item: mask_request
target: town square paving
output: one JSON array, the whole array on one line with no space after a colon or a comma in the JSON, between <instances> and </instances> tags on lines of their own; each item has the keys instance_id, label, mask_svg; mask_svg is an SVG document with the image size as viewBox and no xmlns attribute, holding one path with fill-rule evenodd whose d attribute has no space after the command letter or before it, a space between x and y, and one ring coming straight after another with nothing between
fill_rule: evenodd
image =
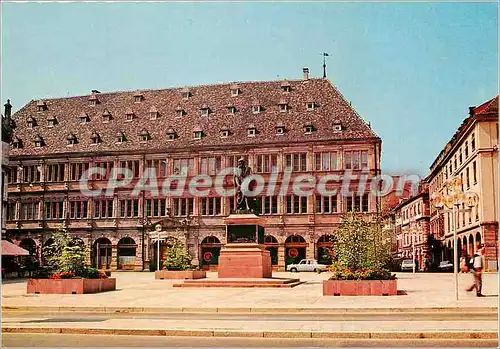
<instances>
[{"instance_id":1,"label":"town square paving","mask_svg":"<svg viewBox=\"0 0 500 349\"><path fill-rule=\"evenodd\" d=\"M274 277L298 277L305 283L293 288L178 288L171 286L177 281L155 280L153 273L127 272L116 272L111 275L117 278L117 291L79 295L27 295L25 280L4 281L2 292L3 310L2 330L11 346L19 340L29 341L39 335L45 336L33 346L55 343L52 336L61 336L61 341L83 334L87 336L81 344L85 346L95 342L97 335L113 343L121 343L116 337L135 337L148 338L147 343L167 343L150 338L186 338L187 342L179 339L178 344L196 343L196 338L213 339L213 344L222 345L230 343L230 339L246 339L267 346L289 338L314 347L324 339L332 345L391 345L404 343L409 346L442 345L496 346L498 329L498 274L484 274L483 293L487 296L479 298L464 290L472 281L472 275L459 275L460 289L458 301L454 301L453 274L398 273L398 288L403 295L388 297L367 296L361 297L342 297L322 296L322 281L328 278L329 273L274 273ZM209 278L217 278L217 273L208 273Z\"/></svg>"},{"instance_id":2,"label":"town square paving","mask_svg":"<svg viewBox=\"0 0 500 349\"><path fill-rule=\"evenodd\" d=\"M304 283L291 289L247 288L173 288L173 283L180 281L155 280L152 272L115 272L111 275L117 279L117 291L79 295L40 295L26 294L26 280L5 281L2 288L2 304L4 309L11 307L71 307L86 308L90 311L108 307L126 308L192 308L198 311L220 308L261 309L269 308L292 312L296 309L321 309L334 308L367 309L373 308L410 309L415 308L498 307L498 273L487 273L483 275L483 293L486 297L478 298L473 292L469 293L464 290L472 281L472 274L459 274L459 300L455 301L454 286L454 276L450 273L398 273L398 289L406 294L389 297L366 296L348 297L322 296L322 281L328 279L329 273L296 273L274 272L273 277L299 277ZM217 278L217 273L209 272L208 278Z\"/></svg>"}]
</instances>

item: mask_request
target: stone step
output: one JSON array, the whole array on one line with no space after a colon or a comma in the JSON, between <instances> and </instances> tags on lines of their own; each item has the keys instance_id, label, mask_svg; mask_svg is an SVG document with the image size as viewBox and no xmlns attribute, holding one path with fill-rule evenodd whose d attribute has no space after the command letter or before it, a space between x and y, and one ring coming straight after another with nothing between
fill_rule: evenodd
<instances>
[{"instance_id":1,"label":"stone step","mask_svg":"<svg viewBox=\"0 0 500 349\"><path fill-rule=\"evenodd\" d=\"M298 279L277 280L255 279L218 279L212 280L201 279L197 280L186 280L182 283L173 284L173 287L260 287L281 288L285 287L289 288L294 287L303 283Z\"/></svg>"}]
</instances>

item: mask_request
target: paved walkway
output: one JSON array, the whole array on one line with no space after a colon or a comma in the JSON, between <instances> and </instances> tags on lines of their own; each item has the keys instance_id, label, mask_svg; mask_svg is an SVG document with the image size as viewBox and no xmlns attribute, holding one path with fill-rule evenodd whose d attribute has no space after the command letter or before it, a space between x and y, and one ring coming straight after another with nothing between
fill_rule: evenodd
<instances>
[{"instance_id":1,"label":"paved walkway","mask_svg":"<svg viewBox=\"0 0 500 349\"><path fill-rule=\"evenodd\" d=\"M169 335L186 335L188 331L195 335L199 332L216 331L222 332L227 331L235 332L242 331L252 333L261 337L263 332L277 333L298 332L309 338L312 332L321 335L317 332L335 333L340 332L350 332L365 336L370 333L381 332L398 332L402 331L415 332L467 332L471 331L495 333L499 330L497 321L483 321L474 327L469 326L469 320L457 321L414 321L402 323L398 321L301 321L245 320L222 320L212 319L208 320L158 319L133 319L133 328L131 324L131 319L97 319L93 321L82 319L62 319L58 321L50 318L34 317L30 318L4 318L2 322L2 329L17 328L45 328L47 332L58 332L58 329L73 329L72 333L79 332L75 329L87 329L132 330L137 333L145 330L156 331L178 331Z\"/></svg>"},{"instance_id":2,"label":"paved walkway","mask_svg":"<svg viewBox=\"0 0 500 349\"><path fill-rule=\"evenodd\" d=\"M85 307L156 307L195 308L199 310L211 308L285 308L293 309L300 308L418 308L441 307L498 307L498 274L483 274L483 293L487 296L482 298L475 297L474 293L468 293L464 290L472 281L472 274L459 274L459 300L455 301L453 274L413 273L398 273L398 289L405 291L406 295L387 297L366 296L348 297L322 296L322 281L329 277L328 273L291 273L277 272L272 275L276 277L299 277L305 283L294 288L288 289L272 288L174 288L170 280L155 280L152 272L115 272L112 276L117 278L117 290L112 292L80 295L42 295L26 294L26 280L6 281L2 286L2 306L22 306ZM208 273L208 277L213 278L217 277L217 273Z\"/></svg>"}]
</instances>

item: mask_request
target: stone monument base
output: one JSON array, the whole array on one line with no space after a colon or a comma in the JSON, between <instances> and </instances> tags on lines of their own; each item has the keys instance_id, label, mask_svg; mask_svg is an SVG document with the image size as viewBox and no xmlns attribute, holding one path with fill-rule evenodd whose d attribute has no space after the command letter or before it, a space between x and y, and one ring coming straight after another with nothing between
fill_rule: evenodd
<instances>
[{"instance_id":1,"label":"stone monument base","mask_svg":"<svg viewBox=\"0 0 500 349\"><path fill-rule=\"evenodd\" d=\"M222 278L224 279L216 278L204 278L206 279L186 280L181 283L177 283L173 284L173 287L197 287L201 288L212 287L251 288L291 288L301 284L302 283L299 279L291 278Z\"/></svg>"},{"instance_id":2,"label":"stone monument base","mask_svg":"<svg viewBox=\"0 0 500 349\"><path fill-rule=\"evenodd\" d=\"M270 252L261 247L256 243L228 243L221 249L219 257L218 274L218 278L252 278L256 279L272 277L272 269Z\"/></svg>"}]
</instances>

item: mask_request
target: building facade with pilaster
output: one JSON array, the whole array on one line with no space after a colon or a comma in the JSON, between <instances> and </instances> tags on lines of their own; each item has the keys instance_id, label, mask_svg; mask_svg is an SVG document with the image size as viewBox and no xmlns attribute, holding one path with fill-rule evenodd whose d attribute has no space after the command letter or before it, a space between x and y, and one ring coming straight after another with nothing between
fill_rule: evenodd
<instances>
[{"instance_id":1,"label":"building facade with pilaster","mask_svg":"<svg viewBox=\"0 0 500 349\"><path fill-rule=\"evenodd\" d=\"M463 202L453 217L453 210L438 210L431 204L430 209L430 229L432 234L442 241L443 247L443 259L453 261L453 233L456 228L457 240L457 259L464 253L470 256L475 252L478 244L485 245L485 270L498 270L498 116L498 95L480 105L469 108L469 115L462 123L451 139L440 153L431 166L430 173L426 179L429 184L429 195L431 199L438 196L447 197L447 183L456 179L462 193L476 193L478 199L469 210L467 202Z\"/></svg>"},{"instance_id":2,"label":"building facade with pilaster","mask_svg":"<svg viewBox=\"0 0 500 349\"><path fill-rule=\"evenodd\" d=\"M289 168L290 184L299 175L310 174L318 182L324 175L341 175L346 171L367 176L368 182L380 172L381 140L328 79L310 78L308 69L304 69L302 79L258 82L245 82L156 90L104 93L94 90L87 96L33 100L12 115L15 125L12 142L8 180L7 235L14 242L31 251L36 258L43 259L42 247L50 243L52 232L62 225L88 246L88 262L100 268L144 270L156 261L156 234L160 231L175 238L185 239L195 263L207 268L216 268L220 248L227 242L223 219L236 209L234 198L221 196L212 184L206 197L197 197L185 189L180 196L163 194L162 187L173 176L182 175L185 167L187 184L196 175L207 175L214 181L219 170L235 166L240 157L245 158L252 171L262 176L266 184L256 201L259 214L265 218L265 246L270 250L274 267L282 270L286 264L308 257L327 262L329 258L327 251L342 214L348 211L360 211L369 215L377 211L377 198L367 189L359 194L357 179L350 183L355 192L345 197L339 194L323 196L315 190L308 196L295 196L291 184L283 190ZM103 191L95 197L83 192L81 179L88 169L99 167L102 172L84 178L90 191L106 189L117 168L129 170L131 182L115 189L110 196ZM155 168L160 195L145 190L134 196L134 187L146 168ZM221 185L228 188L234 186L232 176L226 176ZM179 181L166 185L170 190L183 189ZM332 182L326 187L339 189L341 184ZM159 252L162 257L167 246L161 243ZM276 190L268 190L269 183L276 183Z\"/></svg>"}]
</instances>

